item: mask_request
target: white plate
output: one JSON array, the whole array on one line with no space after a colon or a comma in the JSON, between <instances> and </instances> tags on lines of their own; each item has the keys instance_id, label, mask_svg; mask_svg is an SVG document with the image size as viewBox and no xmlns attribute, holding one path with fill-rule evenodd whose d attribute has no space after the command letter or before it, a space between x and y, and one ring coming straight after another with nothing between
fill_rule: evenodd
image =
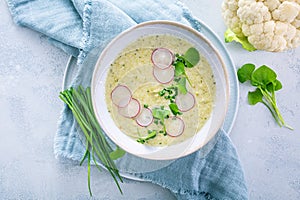
<instances>
[{"instance_id":1,"label":"white plate","mask_svg":"<svg viewBox=\"0 0 300 200\"><path fill-rule=\"evenodd\" d=\"M238 98L239 94L238 81L236 75L236 71L232 61L228 53L223 44L213 32L204 24L200 22L201 27L198 31L205 35L210 41L218 50L224 61L228 73L230 88L229 107L222 128L225 132L229 134L233 126L236 116L238 108ZM125 154L127 155L117 160L117 165L119 170L122 176L127 178L137 180L141 180L132 174L137 173L148 171L152 171L157 169L166 164L159 162L154 162L151 160L145 159L135 156L131 154ZM77 64L76 66L77 59L71 56L67 64L64 77L63 85L63 89L70 87L75 76L77 72ZM93 69L97 58L102 48L94 48L88 55L84 65L87 68ZM84 143L81 144L84 146ZM92 76L92 74L89 75ZM77 137L80 138L80 136Z\"/></svg>"}]
</instances>

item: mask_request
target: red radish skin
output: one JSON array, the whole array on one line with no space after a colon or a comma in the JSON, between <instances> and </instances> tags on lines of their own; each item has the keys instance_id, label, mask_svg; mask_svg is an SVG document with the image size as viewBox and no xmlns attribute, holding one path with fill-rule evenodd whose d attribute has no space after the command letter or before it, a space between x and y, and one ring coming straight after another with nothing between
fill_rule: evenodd
<instances>
[{"instance_id":1,"label":"red radish skin","mask_svg":"<svg viewBox=\"0 0 300 200\"><path fill-rule=\"evenodd\" d=\"M182 135L183 131L184 133L185 126L184 122L181 118L177 117L172 117L174 118L169 118L168 120L174 120L174 119L178 121L176 123L179 123L176 125L178 125L177 127L178 129L176 133L174 130L170 130L170 124L168 126L168 121L167 121L166 121L165 125L166 123L166 131L169 136L173 137L177 137L181 135ZM175 123L173 121L169 121L171 123Z\"/></svg>"},{"instance_id":2,"label":"red radish skin","mask_svg":"<svg viewBox=\"0 0 300 200\"><path fill-rule=\"evenodd\" d=\"M113 104L120 108L125 107L128 105L132 98L132 94L130 90L127 86L123 85L118 85L113 89L111 93L111 97Z\"/></svg>"},{"instance_id":3,"label":"red radish skin","mask_svg":"<svg viewBox=\"0 0 300 200\"><path fill-rule=\"evenodd\" d=\"M136 122L139 126L144 127L146 127L152 124L153 120L153 115L151 109L147 108L143 108L139 115L136 118Z\"/></svg>"},{"instance_id":4,"label":"red radish skin","mask_svg":"<svg viewBox=\"0 0 300 200\"><path fill-rule=\"evenodd\" d=\"M194 96L191 92L187 92L187 94L180 94L176 96L175 101L177 105L179 110L182 112L186 112L190 110L195 106L196 100Z\"/></svg>"},{"instance_id":5,"label":"red radish skin","mask_svg":"<svg viewBox=\"0 0 300 200\"><path fill-rule=\"evenodd\" d=\"M118 110L119 114L127 118L135 118L140 113L141 107L140 103L137 99L133 98L131 100L126 107L118 107Z\"/></svg>"},{"instance_id":6,"label":"red radish skin","mask_svg":"<svg viewBox=\"0 0 300 200\"><path fill-rule=\"evenodd\" d=\"M160 69L165 69L171 66L174 60L174 55L169 49L163 48L157 48L152 52L151 56L151 60L154 65L155 66Z\"/></svg>"},{"instance_id":7,"label":"red radish skin","mask_svg":"<svg viewBox=\"0 0 300 200\"><path fill-rule=\"evenodd\" d=\"M153 67L153 75L156 80L160 83L163 84L167 84L171 82L174 78L175 72L173 67L171 66L166 69L162 69L164 70L158 68L154 66Z\"/></svg>"}]
</instances>

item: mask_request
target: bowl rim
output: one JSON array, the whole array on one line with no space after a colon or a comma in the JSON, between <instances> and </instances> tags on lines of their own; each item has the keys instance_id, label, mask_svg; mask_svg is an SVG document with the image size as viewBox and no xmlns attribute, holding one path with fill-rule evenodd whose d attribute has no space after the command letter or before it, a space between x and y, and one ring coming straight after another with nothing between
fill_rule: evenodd
<instances>
[{"instance_id":1,"label":"bowl rim","mask_svg":"<svg viewBox=\"0 0 300 200\"><path fill-rule=\"evenodd\" d=\"M145 159L156 160L172 160L184 157L197 151L206 145L212 138L216 136L217 132L221 129L225 119L228 110L230 95L230 84L228 72L224 61L219 52L209 40L202 34L200 32L189 26L175 21L165 20L153 20L151 21L143 22L135 25L123 31L113 38L105 47L98 57L98 58L93 71L91 83L91 91L92 105L94 110L96 111L95 98L94 93L97 79L96 75L100 65L101 59L106 53L109 49L111 45L124 35L138 28L150 25L162 24L174 26L184 29L200 38L213 50L220 62L222 67L223 72L226 85L225 90L226 97L225 98L226 102L224 104L225 108L223 114L222 119L217 125L209 136L205 140L204 142L192 151L186 152L182 154L179 154L176 156L165 158L166 157L160 158L152 158L144 154L136 154L132 152L128 152L124 149L126 152ZM107 131L105 127L101 126L107 136L117 145L119 146L118 142L111 138ZM95 112L96 118L100 125L101 125L101 118L97 112Z\"/></svg>"}]
</instances>

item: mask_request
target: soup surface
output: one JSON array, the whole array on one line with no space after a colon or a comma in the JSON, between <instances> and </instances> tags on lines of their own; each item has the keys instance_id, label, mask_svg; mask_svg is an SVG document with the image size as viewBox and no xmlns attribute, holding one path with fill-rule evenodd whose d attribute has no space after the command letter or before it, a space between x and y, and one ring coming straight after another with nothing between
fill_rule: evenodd
<instances>
[{"instance_id":1,"label":"soup surface","mask_svg":"<svg viewBox=\"0 0 300 200\"><path fill-rule=\"evenodd\" d=\"M190 81L186 83L187 90L194 96L195 102L193 108L186 112L182 112L178 116L184 123L184 128L181 134L175 137L168 135L163 132L163 124L155 118L150 125L143 127L137 124L134 118L127 118L120 114L117 106L113 104L111 95L113 90L119 85L125 85L132 93L132 98L138 100L142 108L147 106L149 109L160 108L169 109L170 101L159 94L163 89L174 85L174 81L164 84L157 81L153 74L153 64L151 60L152 52L157 48L164 48L169 49L172 53L182 55L190 48L194 46L187 41L171 35L152 35L143 37L132 43L120 53L116 59L111 64L106 81L106 99L107 107L115 123L119 128L123 132L136 140L139 138L146 138L151 131L156 130L156 136L150 139L146 140L144 144L152 146L163 146L170 145L181 142L197 134L211 115L215 93L215 82L212 71L208 62L200 53L200 60L193 68L185 68L186 74ZM170 117L172 119L172 111Z\"/></svg>"}]
</instances>

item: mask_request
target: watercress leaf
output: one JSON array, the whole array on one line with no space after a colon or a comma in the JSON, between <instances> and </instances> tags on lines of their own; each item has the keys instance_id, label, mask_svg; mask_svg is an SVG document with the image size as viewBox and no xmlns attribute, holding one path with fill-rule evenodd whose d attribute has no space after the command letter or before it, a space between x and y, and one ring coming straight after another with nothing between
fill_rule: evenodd
<instances>
[{"instance_id":1,"label":"watercress leaf","mask_svg":"<svg viewBox=\"0 0 300 200\"><path fill-rule=\"evenodd\" d=\"M266 86L267 91L272 92L276 91L275 90L275 83L271 82Z\"/></svg>"},{"instance_id":2,"label":"watercress leaf","mask_svg":"<svg viewBox=\"0 0 300 200\"><path fill-rule=\"evenodd\" d=\"M170 111L168 110L164 110L164 108L156 108L152 109L152 111L153 117L162 121L163 121L163 119L170 115Z\"/></svg>"},{"instance_id":3,"label":"watercress leaf","mask_svg":"<svg viewBox=\"0 0 300 200\"><path fill-rule=\"evenodd\" d=\"M255 69L255 65L253 64L247 63L249 64L245 64L240 68L239 68L237 72L238 78L238 80L242 83L243 83L248 80L251 80L251 76L253 72Z\"/></svg>"},{"instance_id":4,"label":"watercress leaf","mask_svg":"<svg viewBox=\"0 0 300 200\"><path fill-rule=\"evenodd\" d=\"M157 119L160 119L160 108L153 108L152 111L153 117Z\"/></svg>"},{"instance_id":5,"label":"watercress leaf","mask_svg":"<svg viewBox=\"0 0 300 200\"><path fill-rule=\"evenodd\" d=\"M251 80L252 85L257 86L259 85L265 88L268 84L275 81L277 76L275 72L270 68L265 65L262 65L252 73Z\"/></svg>"},{"instance_id":6,"label":"watercress leaf","mask_svg":"<svg viewBox=\"0 0 300 200\"><path fill-rule=\"evenodd\" d=\"M281 89L282 89L282 85L280 81L276 79L275 81L268 84L266 88L269 92L272 92L277 91Z\"/></svg>"},{"instance_id":7,"label":"watercress leaf","mask_svg":"<svg viewBox=\"0 0 300 200\"><path fill-rule=\"evenodd\" d=\"M190 68L194 66L199 62L200 58L200 57L199 53L197 49L193 47L189 48L186 52L183 57L184 57L184 58L187 63L186 62L186 67L189 67Z\"/></svg>"},{"instance_id":8,"label":"watercress leaf","mask_svg":"<svg viewBox=\"0 0 300 200\"><path fill-rule=\"evenodd\" d=\"M111 152L110 153L109 155L112 160L116 160L116 159L120 158L125 155L126 152L118 146L117 146L116 150L115 150Z\"/></svg>"},{"instance_id":9,"label":"watercress leaf","mask_svg":"<svg viewBox=\"0 0 300 200\"><path fill-rule=\"evenodd\" d=\"M248 95L248 102L250 105L254 105L258 103L263 101L263 95L260 90L260 89L257 88L255 91L251 92L249 90Z\"/></svg>"},{"instance_id":10,"label":"watercress leaf","mask_svg":"<svg viewBox=\"0 0 300 200\"><path fill-rule=\"evenodd\" d=\"M183 75L185 72L184 66L185 67L184 63L180 62L176 62L175 67L175 77L177 77Z\"/></svg>"},{"instance_id":11,"label":"watercress leaf","mask_svg":"<svg viewBox=\"0 0 300 200\"><path fill-rule=\"evenodd\" d=\"M170 106L169 107L171 111L173 114L173 115L177 116L175 115L178 115L182 113L180 112L178 107L176 103L172 103L168 105Z\"/></svg>"},{"instance_id":12,"label":"watercress leaf","mask_svg":"<svg viewBox=\"0 0 300 200\"><path fill-rule=\"evenodd\" d=\"M181 77L179 81L177 82L177 86L180 93L185 94L187 93L186 82L186 78L185 77Z\"/></svg>"},{"instance_id":13,"label":"watercress leaf","mask_svg":"<svg viewBox=\"0 0 300 200\"><path fill-rule=\"evenodd\" d=\"M275 85L275 91L277 91L281 89L282 89L282 83L278 80L277 79L274 81Z\"/></svg>"}]
</instances>

